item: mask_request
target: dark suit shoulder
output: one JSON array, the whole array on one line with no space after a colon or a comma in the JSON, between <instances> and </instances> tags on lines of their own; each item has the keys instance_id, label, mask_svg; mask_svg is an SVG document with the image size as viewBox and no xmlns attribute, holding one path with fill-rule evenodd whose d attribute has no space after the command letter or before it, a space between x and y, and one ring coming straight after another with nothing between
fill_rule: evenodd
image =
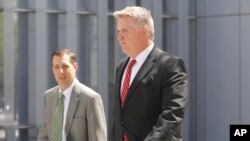
<instances>
[{"instance_id":1,"label":"dark suit shoulder","mask_svg":"<svg viewBox=\"0 0 250 141\"><path fill-rule=\"evenodd\" d=\"M184 61L179 57L175 55L170 54L158 48L156 49L156 53L157 55L155 56L158 56L156 60L157 60L159 65L166 69L170 71L175 71L176 69L180 69L185 72L186 72Z\"/></svg>"},{"instance_id":2,"label":"dark suit shoulder","mask_svg":"<svg viewBox=\"0 0 250 141\"><path fill-rule=\"evenodd\" d=\"M151 53L153 53L161 59L165 59L165 61L170 61L181 60L181 58L175 55L171 54L169 54L169 53L164 51L158 47L156 47L158 46L154 47L154 51Z\"/></svg>"}]
</instances>

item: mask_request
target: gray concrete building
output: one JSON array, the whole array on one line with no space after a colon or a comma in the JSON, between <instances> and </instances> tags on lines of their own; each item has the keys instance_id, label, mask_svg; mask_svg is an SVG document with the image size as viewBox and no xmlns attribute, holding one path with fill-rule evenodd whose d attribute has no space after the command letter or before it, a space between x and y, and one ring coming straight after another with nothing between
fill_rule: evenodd
<instances>
[{"instance_id":1,"label":"gray concrete building","mask_svg":"<svg viewBox=\"0 0 250 141\"><path fill-rule=\"evenodd\" d=\"M250 97L249 93L250 89L250 58L248 54L250 49L250 1L246 0L0 0L0 141L35 141L42 118L43 95L46 89L56 85L50 67L50 55L56 48L69 48L76 52L80 64L77 76L81 82L94 89L101 94L103 99L108 123L112 120L110 116L112 109L111 104L113 91L115 68L119 61L124 57L117 42L115 22L112 13L129 5L143 6L151 10L155 23L156 32L155 43L169 53L177 55L184 59L189 73L189 103L184 124L184 141L229 141L229 124L250 124L250 111L248 110Z\"/></svg>"}]
</instances>

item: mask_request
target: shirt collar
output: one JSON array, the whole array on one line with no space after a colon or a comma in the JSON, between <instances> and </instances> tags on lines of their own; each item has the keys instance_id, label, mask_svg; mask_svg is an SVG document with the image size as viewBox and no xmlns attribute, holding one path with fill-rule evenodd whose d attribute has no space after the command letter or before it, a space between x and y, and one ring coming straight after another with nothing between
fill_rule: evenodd
<instances>
[{"instance_id":1,"label":"shirt collar","mask_svg":"<svg viewBox=\"0 0 250 141\"><path fill-rule=\"evenodd\" d=\"M63 95L64 93L65 99L69 99L73 89L73 87L78 80L75 78L73 82L68 88L63 91L60 89L59 90L59 95L62 91Z\"/></svg>"},{"instance_id":2,"label":"shirt collar","mask_svg":"<svg viewBox=\"0 0 250 141\"><path fill-rule=\"evenodd\" d=\"M142 64L146 59L152 50L154 46L154 43L151 44L143 50L140 54L135 57L137 58L130 58L130 62L132 59L135 59L137 64Z\"/></svg>"}]
</instances>

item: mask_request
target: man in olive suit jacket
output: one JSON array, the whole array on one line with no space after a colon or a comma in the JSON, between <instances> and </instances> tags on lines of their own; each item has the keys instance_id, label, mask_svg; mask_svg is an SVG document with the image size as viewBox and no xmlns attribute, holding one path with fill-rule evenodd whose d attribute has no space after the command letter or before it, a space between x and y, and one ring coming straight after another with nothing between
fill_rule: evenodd
<instances>
[{"instance_id":1,"label":"man in olive suit jacket","mask_svg":"<svg viewBox=\"0 0 250 141\"><path fill-rule=\"evenodd\" d=\"M54 52L51 57L53 74L58 84L58 86L50 89L45 92L44 104L43 115L43 122L41 127L39 131L38 141L54 141L53 136L53 130L54 114L56 110L58 98L60 93L63 93L64 97L63 129L60 133L60 141L107 141L107 128L103 105L101 96L93 90L82 84L76 79L75 74L78 68L77 62L75 54L68 49L59 49Z\"/></svg>"}]
</instances>

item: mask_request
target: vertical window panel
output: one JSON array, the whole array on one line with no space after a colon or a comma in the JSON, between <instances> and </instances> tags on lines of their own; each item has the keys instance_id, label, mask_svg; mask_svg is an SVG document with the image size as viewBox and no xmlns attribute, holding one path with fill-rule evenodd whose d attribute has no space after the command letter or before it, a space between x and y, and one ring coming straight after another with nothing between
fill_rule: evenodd
<instances>
[{"instance_id":1,"label":"vertical window panel","mask_svg":"<svg viewBox=\"0 0 250 141\"><path fill-rule=\"evenodd\" d=\"M189 118L192 119L196 119L197 111L196 112L197 103L196 99L197 99L196 89L197 85L196 80L197 82L197 75L196 77L197 71L197 55L196 36L196 0L189 0L188 5L188 16L190 17L189 20L189 34L188 32L189 40L189 46L190 60L189 67L191 68L189 74L190 82L190 93L193 93L190 96L189 100L191 104L190 103L189 110ZM197 128L196 130L197 125L197 121L189 120L190 129L192 128L193 130L188 130L189 139L190 141L195 140L197 140L196 136L197 132Z\"/></svg>"},{"instance_id":2,"label":"vertical window panel","mask_svg":"<svg viewBox=\"0 0 250 141\"><path fill-rule=\"evenodd\" d=\"M4 30L4 21L3 12L0 12L0 123L4 123L4 118L3 120L4 114L4 108L5 104L4 97L4 61L3 63L4 57L4 34L3 36ZM5 138L5 131L2 129L0 129L0 140ZM1 1L0 6L1 9L2 7L3 1Z\"/></svg>"},{"instance_id":3,"label":"vertical window panel","mask_svg":"<svg viewBox=\"0 0 250 141\"><path fill-rule=\"evenodd\" d=\"M137 6L141 6L141 0L137 0L135 1L136 5Z\"/></svg>"},{"instance_id":4,"label":"vertical window panel","mask_svg":"<svg viewBox=\"0 0 250 141\"><path fill-rule=\"evenodd\" d=\"M47 26L48 30L47 34L48 32L47 38L48 54L51 54L48 56L51 56L52 52L58 48L58 15L56 14L48 14L47 17ZM49 76L48 79L48 86L51 87L55 86L57 84L54 78L53 74L51 70L51 67L48 67ZM51 59L48 59L48 63L46 64L51 65Z\"/></svg>"},{"instance_id":5,"label":"vertical window panel","mask_svg":"<svg viewBox=\"0 0 250 141\"><path fill-rule=\"evenodd\" d=\"M162 10L164 15L166 15L170 14L170 0L162 0Z\"/></svg>"},{"instance_id":6,"label":"vertical window panel","mask_svg":"<svg viewBox=\"0 0 250 141\"><path fill-rule=\"evenodd\" d=\"M98 64L98 55L97 38L97 16L90 16L90 35L89 33L90 39L90 53L91 59L90 57L90 62L88 62L90 65L90 87L91 87L96 90L98 89L98 77L102 77L98 75L98 70L101 70L101 68L99 68L100 64ZM85 69L83 71L87 69L85 67Z\"/></svg>"},{"instance_id":7,"label":"vertical window panel","mask_svg":"<svg viewBox=\"0 0 250 141\"><path fill-rule=\"evenodd\" d=\"M3 47L4 53L3 52L4 60L3 58L4 64L4 68L3 66L4 72L4 90L3 88L4 94L4 114L2 118L3 122L7 125L15 121L14 120L15 104L14 89L15 77L14 79L15 58L14 60L15 53L14 49L16 45L16 30L14 30L14 28L16 29L17 16L13 11L9 10L6 7L6 11L3 12L4 16L3 15L4 21L3 19L4 25L4 33L3 31L4 37L4 49ZM13 3L6 3L10 5L14 3L13 1L7 1Z\"/></svg>"},{"instance_id":8,"label":"vertical window panel","mask_svg":"<svg viewBox=\"0 0 250 141\"><path fill-rule=\"evenodd\" d=\"M20 8L25 8L23 9L28 8L28 0L17 0L17 7Z\"/></svg>"},{"instance_id":9,"label":"vertical window panel","mask_svg":"<svg viewBox=\"0 0 250 141\"><path fill-rule=\"evenodd\" d=\"M67 8L67 1L69 0L57 0L57 6L59 10L66 10ZM52 0L48 0L50 1Z\"/></svg>"},{"instance_id":10,"label":"vertical window panel","mask_svg":"<svg viewBox=\"0 0 250 141\"><path fill-rule=\"evenodd\" d=\"M4 50L3 52L4 46L4 40L3 36L4 38L3 32L4 34L4 19L3 14L4 13L0 12L0 116L4 113L2 113L4 109L4 89L3 91L4 87L3 85L4 77L4 61L3 63L4 58L3 54ZM1 123L1 119L0 117L0 121Z\"/></svg>"},{"instance_id":11,"label":"vertical window panel","mask_svg":"<svg viewBox=\"0 0 250 141\"><path fill-rule=\"evenodd\" d=\"M87 11L92 13L96 13L97 9L97 2L99 1L95 0L77 0L76 5L77 3L77 10L82 11Z\"/></svg>"},{"instance_id":12,"label":"vertical window panel","mask_svg":"<svg viewBox=\"0 0 250 141\"><path fill-rule=\"evenodd\" d=\"M190 63L189 63L191 70L189 73L190 82L192 82L189 85L190 89L190 93L192 93L192 95L190 95L189 102L189 103L193 103L188 107L190 107L189 116L190 119L194 119L198 118L196 116L197 113L196 108L196 91L195 89L197 84L196 81L197 81L196 76L197 73L196 72L197 63L196 58L197 60L196 49L196 23L194 20L190 20L192 21L189 21L189 41ZM189 121L190 128L194 129L192 130L188 130L189 139L190 141L195 140L196 140L197 129L195 128L196 126L196 122L198 121L190 120Z\"/></svg>"},{"instance_id":13,"label":"vertical window panel","mask_svg":"<svg viewBox=\"0 0 250 141\"><path fill-rule=\"evenodd\" d=\"M58 20L57 24L58 28L56 33L58 38L58 48L72 48L68 46L67 45L67 28L71 28L70 26L66 25L67 16L64 14L59 14L58 16Z\"/></svg>"},{"instance_id":14,"label":"vertical window panel","mask_svg":"<svg viewBox=\"0 0 250 141\"><path fill-rule=\"evenodd\" d=\"M15 89L14 82L15 84L14 75L15 62L14 55L15 57L14 49L16 42L14 34L16 30L14 30L14 27L16 27L17 16L11 11L7 9L6 10L3 14L3 18L4 18L3 22L4 27L3 31L4 39L4 43L3 52L4 50L3 57L3 63L4 61L3 68L4 72L3 85L3 90L4 94L3 101L4 106L3 113L1 116L1 121L4 126L12 124L15 120L14 116L15 114L15 104L14 87ZM10 3L5 2L10 5L15 3L13 2L15 1L7 1ZM6 138L7 134L4 134L3 138ZM13 140L15 136L11 135Z\"/></svg>"},{"instance_id":15,"label":"vertical window panel","mask_svg":"<svg viewBox=\"0 0 250 141\"><path fill-rule=\"evenodd\" d=\"M114 11L115 5L115 0L108 0L108 11L110 12Z\"/></svg>"},{"instance_id":16,"label":"vertical window panel","mask_svg":"<svg viewBox=\"0 0 250 141\"><path fill-rule=\"evenodd\" d=\"M108 88L108 98L110 102L108 104L108 111L109 119L107 121L108 123L112 123L113 119L113 115L112 117L113 112L113 108L114 106L112 100L113 102L114 94L115 73L116 65L117 65L115 59L115 51L116 31L115 21L113 17L109 17L108 20L108 81L109 79ZM108 126L108 133L111 133L112 129L111 128L113 127ZM109 136L111 136L110 134Z\"/></svg>"},{"instance_id":17,"label":"vertical window panel","mask_svg":"<svg viewBox=\"0 0 250 141\"><path fill-rule=\"evenodd\" d=\"M47 0L47 5L48 9L53 10L59 9L58 8L58 0Z\"/></svg>"},{"instance_id":18,"label":"vertical window panel","mask_svg":"<svg viewBox=\"0 0 250 141\"><path fill-rule=\"evenodd\" d=\"M28 0L28 7L31 9L35 9L36 7L36 0Z\"/></svg>"},{"instance_id":19,"label":"vertical window panel","mask_svg":"<svg viewBox=\"0 0 250 141\"><path fill-rule=\"evenodd\" d=\"M196 1L194 0L189 0L188 7L189 5L189 11L188 9L189 13L189 16L195 16L196 8L195 9L196 3L195 5Z\"/></svg>"},{"instance_id":20,"label":"vertical window panel","mask_svg":"<svg viewBox=\"0 0 250 141\"><path fill-rule=\"evenodd\" d=\"M163 32L163 49L168 52L172 54L177 54L178 52L177 48L175 47L178 47L178 21L174 19L167 19L167 18L163 20L163 28L162 26Z\"/></svg>"},{"instance_id":21,"label":"vertical window panel","mask_svg":"<svg viewBox=\"0 0 250 141\"><path fill-rule=\"evenodd\" d=\"M98 54L97 45L97 30L96 26L97 22L97 17L95 16L91 16L81 15L79 16L78 17L78 27L77 25L78 31L78 41L77 45L78 51L78 61L79 65L78 74L78 79L85 84L93 88L93 89L97 89L98 87L97 85L98 69L99 71L97 57L98 57L97 52Z\"/></svg>"},{"instance_id":22,"label":"vertical window panel","mask_svg":"<svg viewBox=\"0 0 250 141\"><path fill-rule=\"evenodd\" d=\"M171 42L169 40L170 36L170 32L168 32L169 26L169 20L168 19L164 19L163 21L163 25L162 29L163 33L162 31L163 37L162 35L163 40L162 38L163 44L163 50L167 51L169 47L168 43Z\"/></svg>"},{"instance_id":23,"label":"vertical window panel","mask_svg":"<svg viewBox=\"0 0 250 141\"><path fill-rule=\"evenodd\" d=\"M0 9L2 12L4 4L4 0L0 0Z\"/></svg>"},{"instance_id":24,"label":"vertical window panel","mask_svg":"<svg viewBox=\"0 0 250 141\"><path fill-rule=\"evenodd\" d=\"M178 0L162 0L162 4L163 14L166 15L171 15L173 17L177 17L178 15Z\"/></svg>"},{"instance_id":25,"label":"vertical window panel","mask_svg":"<svg viewBox=\"0 0 250 141\"><path fill-rule=\"evenodd\" d=\"M17 19L17 21L15 25L15 30L14 35L17 42L16 41L15 52L15 66L14 70L15 76L14 75L15 81L14 93L15 105L14 120L20 125L27 125L28 123L28 111L27 113L28 105L28 54L28 29L29 25L28 20L28 13L16 13ZM19 135L17 138L21 140L28 140L28 131L26 130L20 130L18 131Z\"/></svg>"},{"instance_id":26,"label":"vertical window panel","mask_svg":"<svg viewBox=\"0 0 250 141\"><path fill-rule=\"evenodd\" d=\"M116 33L116 27L115 22L113 17L109 17L108 20L108 48L109 46L108 54L109 72L108 70L109 74L109 83L114 83L114 79L115 79L114 77L116 64L115 63L115 47L116 35L115 37Z\"/></svg>"},{"instance_id":27,"label":"vertical window panel","mask_svg":"<svg viewBox=\"0 0 250 141\"><path fill-rule=\"evenodd\" d=\"M77 21L78 35L78 42L77 44L78 52L77 56L79 61L78 62L78 68L79 66L78 73L78 77L79 81L89 86L90 84L90 64L89 66L90 58L90 51L91 45L90 40L91 40L89 35L91 31L90 30L90 17L88 16L87 16L82 15L78 16L78 23Z\"/></svg>"},{"instance_id":28,"label":"vertical window panel","mask_svg":"<svg viewBox=\"0 0 250 141\"><path fill-rule=\"evenodd\" d=\"M28 92L28 69L27 71L28 65L27 67L28 61L28 14L26 13L17 13L17 17L18 16L15 34L17 41L17 43L15 49L15 96L17 97L17 101L16 103L17 109L19 109L21 111L28 109L27 105L27 100L28 98L26 97ZM22 125L23 123L21 122L27 122L27 115L22 115L24 116L17 115L18 118L19 116L19 123L20 121ZM18 111L16 111L20 114L24 114Z\"/></svg>"}]
</instances>

